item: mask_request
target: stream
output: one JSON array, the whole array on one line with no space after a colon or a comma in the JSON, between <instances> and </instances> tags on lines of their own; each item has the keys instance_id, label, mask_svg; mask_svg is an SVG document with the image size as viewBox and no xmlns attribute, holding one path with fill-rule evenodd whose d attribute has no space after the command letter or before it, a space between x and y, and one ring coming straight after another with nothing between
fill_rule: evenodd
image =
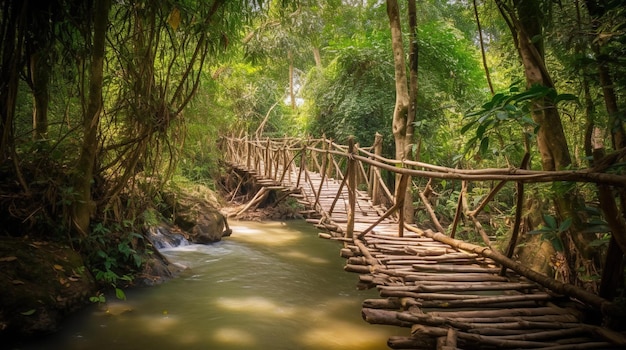
<instances>
[{"instance_id":1,"label":"stream","mask_svg":"<svg viewBox=\"0 0 626 350\"><path fill-rule=\"evenodd\" d=\"M360 350L387 349L386 343L389 336L405 334L409 331L394 327L368 324L361 317L361 304L364 299L378 297L376 290L356 291L357 275L343 271L345 260L339 256L340 243L318 238L316 229L302 221L282 222L232 222L233 235L211 245L190 245L161 250L170 260L191 267L179 277L158 286L126 291L127 301L121 301L109 296L107 307L94 305L68 320L61 332L22 349L200 349L223 350L234 349L313 350L351 349Z\"/></svg>"}]
</instances>

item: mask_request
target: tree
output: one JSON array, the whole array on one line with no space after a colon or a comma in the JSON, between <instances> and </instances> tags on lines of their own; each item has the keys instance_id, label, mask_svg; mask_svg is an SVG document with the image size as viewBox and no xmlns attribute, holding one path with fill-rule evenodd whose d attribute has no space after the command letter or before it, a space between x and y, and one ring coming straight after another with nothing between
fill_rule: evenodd
<instances>
[{"instance_id":1,"label":"tree","mask_svg":"<svg viewBox=\"0 0 626 350\"><path fill-rule=\"evenodd\" d=\"M391 34L391 41L394 60L395 84L396 99L392 122L392 127L395 143L395 158L401 160L406 159L406 151L407 145L412 141L407 139L407 130L409 118L409 112L410 104L406 72L406 62L402 34L399 6L397 0L387 0L387 14L389 19Z\"/></svg>"},{"instance_id":2,"label":"tree","mask_svg":"<svg viewBox=\"0 0 626 350\"><path fill-rule=\"evenodd\" d=\"M545 14L550 3L540 1L516 0L507 2L502 0L497 0L496 3L511 32L523 65L527 88L531 89L537 87L555 91L556 87L546 66L544 40ZM532 102L530 113L537 126L537 145L541 158L543 169L549 171L564 169L568 168L572 163L567 141L555 99L556 93L538 95ZM576 262L582 260L598 260L598 252L592 248L591 242L595 239L592 235L584 234L584 225L577 206L582 201L574 184L564 185L553 189L553 198L556 211L561 222L572 222L568 229L559 230L559 239L565 243L563 247L570 269L570 282L577 282L576 267L582 264Z\"/></svg>"},{"instance_id":3,"label":"tree","mask_svg":"<svg viewBox=\"0 0 626 350\"><path fill-rule=\"evenodd\" d=\"M79 157L74 174L74 182L76 193L76 197L72 204L72 221L73 227L79 236L86 237L90 232L91 215L95 210L95 204L92 197L92 184L97 153L99 145L97 138L99 123L103 108L102 99L102 90L104 78L103 70L105 55L105 44L110 4L110 0L95 0L95 13L99 14L94 18L92 53L89 74L89 88L88 105L83 118L83 138Z\"/></svg>"}]
</instances>

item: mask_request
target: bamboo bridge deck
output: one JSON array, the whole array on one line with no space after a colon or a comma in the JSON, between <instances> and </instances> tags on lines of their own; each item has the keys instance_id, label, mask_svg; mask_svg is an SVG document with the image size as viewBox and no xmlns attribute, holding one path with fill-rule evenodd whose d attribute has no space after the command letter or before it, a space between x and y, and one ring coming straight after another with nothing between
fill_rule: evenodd
<instances>
[{"instance_id":1,"label":"bamboo bridge deck","mask_svg":"<svg viewBox=\"0 0 626 350\"><path fill-rule=\"evenodd\" d=\"M490 248L457 241L439 232L399 223L399 217L391 215L400 195L392 195L388 189L376 188L380 183L380 166L369 166L380 160L375 154L354 146L333 149L330 142L323 141L320 147L271 140L255 141L230 139L225 152L229 164L237 171L252 175L264 189L259 193L273 190L293 197L306 208L307 221L328 232L320 235L343 243L342 256L347 259L345 270L359 274L359 288L377 288L381 298L364 300L361 314L368 323L407 327L407 335L389 338L387 345L394 349L524 349L528 348L555 349L622 349L626 347L625 335L593 324L603 317L599 309L612 305L607 301L583 291L570 291L576 287L545 282L536 273L515 265L504 257L505 264L495 262L502 256ZM385 193L392 210L383 205ZM262 194L255 196L257 205Z\"/></svg>"}]
</instances>

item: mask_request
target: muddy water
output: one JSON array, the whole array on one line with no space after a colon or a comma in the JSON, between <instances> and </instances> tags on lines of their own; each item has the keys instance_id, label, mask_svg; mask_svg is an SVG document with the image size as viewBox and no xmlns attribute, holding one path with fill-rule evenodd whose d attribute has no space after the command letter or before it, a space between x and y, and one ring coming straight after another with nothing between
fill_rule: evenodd
<instances>
[{"instance_id":1,"label":"muddy water","mask_svg":"<svg viewBox=\"0 0 626 350\"><path fill-rule=\"evenodd\" d=\"M159 286L127 292L128 301L110 301L106 308L95 306L68 321L61 333L24 349L224 349L317 349L360 349L387 349L386 342L390 335L408 334L408 330L402 330L387 326L369 325L360 318L360 305L364 299L378 296L376 291L356 291L357 276L343 271L344 260L338 256L339 243L317 238L317 230L302 221L284 222L237 222L232 225L233 235L214 245L192 245L162 251L169 259L191 267L181 277Z\"/></svg>"}]
</instances>

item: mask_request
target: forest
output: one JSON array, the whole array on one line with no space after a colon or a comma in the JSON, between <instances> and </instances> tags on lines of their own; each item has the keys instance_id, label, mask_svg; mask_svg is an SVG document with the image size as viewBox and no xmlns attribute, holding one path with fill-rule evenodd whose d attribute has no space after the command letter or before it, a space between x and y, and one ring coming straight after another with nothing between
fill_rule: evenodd
<instances>
[{"instance_id":1,"label":"forest","mask_svg":"<svg viewBox=\"0 0 626 350\"><path fill-rule=\"evenodd\" d=\"M179 0L155 1L136 0L1 0L0 15L0 267L20 261L11 240L32 240L38 246L53 242L77 252L98 286L83 300L102 301L104 291L113 290L123 299L123 289L136 284L156 250L146 241L147 228L172 219L172 198L200 189L220 193L222 171L220 139L229 136L328 138L345 144L352 135L360 145L372 145L377 134L382 135L384 156L462 169L517 168L547 171L589 169L608 174L624 174L626 155L626 5L620 0ZM580 286L609 300L624 302L626 235L626 184L558 182L528 186L522 203L515 202L515 185L507 184L492 199L480 219L488 234L505 248L519 205L522 221L516 257L554 279ZM497 184L487 180L463 190L460 181L433 180L430 202L446 226L453 221L460 192L467 191L470 203L479 204ZM419 222L428 218L416 193L409 193L408 220ZM4 329L12 313L24 318L36 311L1 305L0 329ZM480 238L461 227L461 238L480 243ZM12 275L8 280L13 288L21 282Z\"/></svg>"}]
</instances>

